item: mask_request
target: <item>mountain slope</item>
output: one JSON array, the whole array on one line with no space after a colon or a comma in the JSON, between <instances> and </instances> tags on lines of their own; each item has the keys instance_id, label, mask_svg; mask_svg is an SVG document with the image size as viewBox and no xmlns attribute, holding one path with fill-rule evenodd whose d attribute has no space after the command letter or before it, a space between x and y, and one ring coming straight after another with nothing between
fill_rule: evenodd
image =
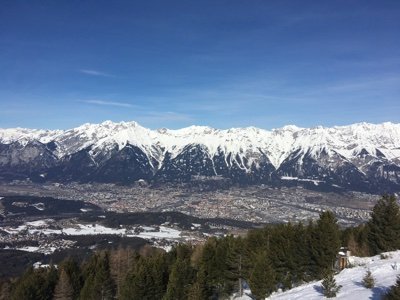
<instances>
[{"instance_id":1,"label":"mountain slope","mask_svg":"<svg viewBox=\"0 0 400 300\"><path fill-rule=\"evenodd\" d=\"M400 267L399 263L400 255L400 251L386 253L390 257L383 260L378 256L363 258L351 257L352 263L355 267L349 269L345 269L334 277L338 285L342 285L341 289L337 295L337 299L355 300L362 299L380 299L387 291L391 286L395 284L397 275L400 275ZM282 293L275 293L267 299L292 299L290 300L301 299L315 300L318 299L327 299L322 295L321 281L303 285ZM375 280L375 287L371 289L367 289L361 284L367 270L370 270Z\"/></svg>"},{"instance_id":2,"label":"mountain slope","mask_svg":"<svg viewBox=\"0 0 400 300\"><path fill-rule=\"evenodd\" d=\"M0 129L0 177L4 180L27 178L35 179L65 181L92 181L129 183L139 179L167 181L190 181L193 176L213 177L218 176L229 178L234 182L242 184L259 183L283 184L303 183L308 181L320 186L339 186L350 190L373 191L400 191L400 124L387 123L377 124L360 123L348 126L301 128L292 125L269 131L252 127L221 130L203 126L193 126L177 130L162 129L152 130L145 128L134 122L125 122L115 123L107 121L100 124L85 124L73 129L52 131L16 128L12 129Z\"/></svg>"}]
</instances>

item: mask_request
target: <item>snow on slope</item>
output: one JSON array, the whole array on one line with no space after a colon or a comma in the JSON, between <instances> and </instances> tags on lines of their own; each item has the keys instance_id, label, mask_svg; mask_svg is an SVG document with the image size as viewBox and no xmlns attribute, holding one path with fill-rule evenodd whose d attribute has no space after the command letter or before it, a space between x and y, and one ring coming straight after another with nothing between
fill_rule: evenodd
<instances>
[{"instance_id":1,"label":"snow on slope","mask_svg":"<svg viewBox=\"0 0 400 300\"><path fill-rule=\"evenodd\" d=\"M352 300L359 300L368 299L379 300L382 296L391 286L395 284L398 275L400 275L400 250L386 253L389 257L388 259L382 259L378 256L363 258L355 257L351 257L351 262L356 267L345 269L335 276L336 283L342 286L336 298L331 299ZM284 292L276 292L265 299L272 300L312 300L327 299L322 295L321 280L316 282L308 283ZM370 270L375 280L375 287L371 289L367 289L361 284L367 270ZM250 296L251 290L245 290L243 297L235 296L230 299L239 300L253 300Z\"/></svg>"},{"instance_id":2,"label":"snow on slope","mask_svg":"<svg viewBox=\"0 0 400 300\"><path fill-rule=\"evenodd\" d=\"M7 144L13 142L18 141L22 144L25 144L33 140L38 140L44 143L50 142L58 136L58 135L63 134L64 131L60 130L40 130L36 129L16 128L10 128L4 129L0 128L0 142Z\"/></svg>"},{"instance_id":3,"label":"snow on slope","mask_svg":"<svg viewBox=\"0 0 400 300\"><path fill-rule=\"evenodd\" d=\"M114 123L110 121L106 121L100 124L85 124L76 128L64 131L51 131L16 128L12 129L0 129L0 143L10 143L16 141L26 143L30 140L38 140L44 143L54 140L59 147L56 154L61 157L91 146L94 157L100 151L111 151L116 148L121 149L128 143L136 146L143 150L147 155L159 161L163 160L163 155L167 150L174 158L186 145L195 143L205 145L212 156L220 151L234 154L245 155L262 151L267 155L273 165L277 168L294 151L299 150L303 154L309 151L316 155L323 149L334 151L347 158L351 159L358 155L363 149L367 150L371 155L378 156L377 149L391 160L400 158L400 124L387 123L377 124L362 123L346 126L305 128L301 128L291 125L269 131L252 127L221 130L203 126L192 126L177 130L162 129L152 130L145 128L134 122L126 122ZM162 150L156 152L155 148Z\"/></svg>"},{"instance_id":4,"label":"snow on slope","mask_svg":"<svg viewBox=\"0 0 400 300\"><path fill-rule=\"evenodd\" d=\"M338 285L342 285L341 289L337 295L337 299L350 300L373 299L381 299L381 297L387 290L391 286L395 284L397 275L400 275L400 251L388 252L390 259L382 259L378 256L367 258L362 258L352 257L353 263L356 267L342 270L335 278ZM281 293L276 293L266 299L276 300L281 299L289 300L304 299L310 300L319 299L326 299L321 292L321 281L319 281L297 287L288 291ZM369 268L375 280L375 287L372 289L365 288L362 284L363 277Z\"/></svg>"}]
</instances>

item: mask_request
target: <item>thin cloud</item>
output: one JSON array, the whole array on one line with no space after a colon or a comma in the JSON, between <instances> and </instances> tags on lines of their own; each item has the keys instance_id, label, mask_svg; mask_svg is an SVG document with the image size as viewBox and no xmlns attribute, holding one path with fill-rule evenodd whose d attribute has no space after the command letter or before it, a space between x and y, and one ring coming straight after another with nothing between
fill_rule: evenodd
<instances>
[{"instance_id":1,"label":"thin cloud","mask_svg":"<svg viewBox=\"0 0 400 300\"><path fill-rule=\"evenodd\" d=\"M113 75L103 72L95 70L87 69L80 69L79 72L80 72L87 75L95 76L110 77L114 77Z\"/></svg>"},{"instance_id":2,"label":"thin cloud","mask_svg":"<svg viewBox=\"0 0 400 300\"><path fill-rule=\"evenodd\" d=\"M100 100L85 100L81 102L95 105L108 106L113 106L120 107L131 108L135 106L129 103L123 102L110 101Z\"/></svg>"}]
</instances>

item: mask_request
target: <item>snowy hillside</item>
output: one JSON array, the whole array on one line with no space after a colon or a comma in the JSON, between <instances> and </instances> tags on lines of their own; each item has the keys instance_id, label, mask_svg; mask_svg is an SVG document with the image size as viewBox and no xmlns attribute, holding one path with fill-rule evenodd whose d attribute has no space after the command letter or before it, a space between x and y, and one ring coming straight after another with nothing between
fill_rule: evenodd
<instances>
[{"instance_id":1,"label":"snowy hillside","mask_svg":"<svg viewBox=\"0 0 400 300\"><path fill-rule=\"evenodd\" d=\"M0 174L8 174L9 179L24 177L35 178L39 175L46 180L100 181L113 182L132 182L139 179L170 181L189 181L194 176L220 176L244 183L266 183L280 181L312 182L316 184L336 185L341 187L359 190L374 189L385 186L384 190L393 191L400 190L400 124L387 123L377 124L360 123L347 126L302 128L291 125L269 131L252 127L221 130L203 126L192 126L177 130L162 129L152 130L145 128L134 122L125 122L115 123L108 121L99 124L85 124L73 129L51 131L19 128L11 129L0 129ZM72 172L74 164L83 169L77 174ZM122 168L119 172L116 167Z\"/></svg>"},{"instance_id":2,"label":"snowy hillside","mask_svg":"<svg viewBox=\"0 0 400 300\"><path fill-rule=\"evenodd\" d=\"M400 251L384 253L390 258L386 259L382 259L378 256L363 258L355 257L351 257L351 262L355 267L345 269L335 276L336 283L342 286L335 299L348 300L361 300L366 299L379 300L382 296L391 286L395 284L398 275L400 275ZM326 299L323 295L322 290L321 281L306 284L284 292L276 292L266 299L271 300L304 300L302 299L313 300ZM367 270L370 270L375 280L375 287L371 289L366 288L361 284ZM251 300L251 290L245 290L243 297L233 297L234 300Z\"/></svg>"},{"instance_id":3,"label":"snowy hillside","mask_svg":"<svg viewBox=\"0 0 400 300\"><path fill-rule=\"evenodd\" d=\"M378 300L387 290L391 286L395 284L397 275L400 275L400 251L386 253L390 258L381 260L380 255L368 258L362 258L352 257L352 263L356 267L348 269L345 269L337 275L335 277L337 284L343 286L337 295L337 299L350 300L373 299ZM293 289L283 293L276 293L267 299L275 300L282 299L290 300L301 299L313 300L316 299L325 299L321 292L321 281L310 283ZM371 289L365 288L362 284L363 277L369 268L375 280L375 287Z\"/></svg>"}]
</instances>

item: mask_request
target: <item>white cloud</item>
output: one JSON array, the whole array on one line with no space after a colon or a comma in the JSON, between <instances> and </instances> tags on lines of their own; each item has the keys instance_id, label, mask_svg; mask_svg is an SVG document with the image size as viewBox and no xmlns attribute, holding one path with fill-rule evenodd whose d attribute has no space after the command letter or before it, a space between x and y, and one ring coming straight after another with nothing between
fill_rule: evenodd
<instances>
[{"instance_id":1,"label":"white cloud","mask_svg":"<svg viewBox=\"0 0 400 300\"><path fill-rule=\"evenodd\" d=\"M130 108L135 106L129 103L123 102L110 101L102 100L83 100L82 102L90 104L106 106L113 106Z\"/></svg>"},{"instance_id":2,"label":"white cloud","mask_svg":"<svg viewBox=\"0 0 400 300\"><path fill-rule=\"evenodd\" d=\"M80 69L79 72L80 72L87 75L96 76L110 77L114 77L113 75L103 72L95 70L87 69Z\"/></svg>"}]
</instances>

